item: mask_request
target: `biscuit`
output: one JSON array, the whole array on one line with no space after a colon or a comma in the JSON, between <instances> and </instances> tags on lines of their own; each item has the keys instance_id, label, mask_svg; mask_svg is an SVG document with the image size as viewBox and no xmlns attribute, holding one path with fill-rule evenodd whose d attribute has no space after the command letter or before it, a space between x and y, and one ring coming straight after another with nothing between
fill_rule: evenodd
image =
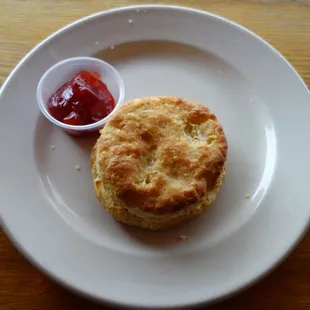
<instances>
[{"instance_id":1,"label":"biscuit","mask_svg":"<svg viewBox=\"0 0 310 310\"><path fill-rule=\"evenodd\" d=\"M117 221L130 225L156 230L166 228L180 223L195 217L208 207L215 200L224 178L227 154L227 142L222 127L213 113L206 106L176 97L149 97L131 100L123 104L110 118L102 130L100 136L92 150L91 159L91 165L96 195L104 207Z\"/></svg>"}]
</instances>

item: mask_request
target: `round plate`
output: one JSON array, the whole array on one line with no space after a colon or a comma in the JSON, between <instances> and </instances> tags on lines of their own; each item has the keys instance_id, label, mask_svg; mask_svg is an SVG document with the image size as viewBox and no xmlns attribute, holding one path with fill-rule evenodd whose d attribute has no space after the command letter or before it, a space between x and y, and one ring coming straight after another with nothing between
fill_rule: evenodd
<instances>
[{"instance_id":1,"label":"round plate","mask_svg":"<svg viewBox=\"0 0 310 310\"><path fill-rule=\"evenodd\" d=\"M17 247L37 266L61 283L89 297L122 306L158 308L183 307L210 302L228 295L252 283L276 265L295 245L307 227L310 215L308 183L310 150L307 136L310 131L310 97L305 85L289 63L273 48L257 36L244 28L223 18L202 11L172 6L136 6L112 10L81 19L52 35L27 55L10 75L2 90L0 100L0 141L2 146L0 156L1 185L0 194L1 218L6 232ZM202 216L182 226L164 232L152 232L123 226L114 221L103 209L95 198L89 164L89 153L95 139L73 139L41 117L36 101L36 90L40 77L50 66L63 59L77 56L93 56L101 58L115 66L125 81L126 99L152 95L176 95L206 104L217 115L226 132L229 146L227 177L217 200ZM81 165L81 170L77 171L74 165Z\"/></svg>"}]
</instances>

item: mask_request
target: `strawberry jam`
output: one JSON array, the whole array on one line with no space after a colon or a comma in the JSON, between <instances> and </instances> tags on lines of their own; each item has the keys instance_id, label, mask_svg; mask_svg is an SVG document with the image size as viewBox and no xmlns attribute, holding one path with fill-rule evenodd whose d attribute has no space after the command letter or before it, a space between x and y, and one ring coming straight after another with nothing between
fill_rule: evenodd
<instances>
[{"instance_id":1,"label":"strawberry jam","mask_svg":"<svg viewBox=\"0 0 310 310\"><path fill-rule=\"evenodd\" d=\"M108 89L105 83L101 82L99 73L84 71L78 73L70 80L63 85L49 98L48 107L50 114L56 119L66 124L73 125L85 125L94 123L104 118L112 112L115 106L115 101Z\"/></svg>"}]
</instances>

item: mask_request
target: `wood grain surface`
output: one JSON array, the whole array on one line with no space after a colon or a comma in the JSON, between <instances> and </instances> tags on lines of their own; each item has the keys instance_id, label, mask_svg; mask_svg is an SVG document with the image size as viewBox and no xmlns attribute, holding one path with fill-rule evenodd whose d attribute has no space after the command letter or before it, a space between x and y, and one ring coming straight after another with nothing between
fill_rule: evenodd
<instances>
[{"instance_id":1,"label":"wood grain surface","mask_svg":"<svg viewBox=\"0 0 310 310\"><path fill-rule=\"evenodd\" d=\"M214 0L147 1L111 0L0 0L0 86L17 63L27 52L48 35L63 26L83 16L113 7L143 3L164 3L184 5L203 9L226 17L247 27L264 38L278 49L295 67L310 87L310 1L248 0L224 0L220 1ZM0 230L0 309L25 309L33 310L42 309L46 310L53 309L108 309L81 298L64 289L50 280L32 266L18 253L4 234ZM310 234L308 234L294 252L273 273L251 288L240 294L221 303L212 306L207 309L218 310L241 310L245 309L260 310L292 310L310 309Z\"/></svg>"}]
</instances>

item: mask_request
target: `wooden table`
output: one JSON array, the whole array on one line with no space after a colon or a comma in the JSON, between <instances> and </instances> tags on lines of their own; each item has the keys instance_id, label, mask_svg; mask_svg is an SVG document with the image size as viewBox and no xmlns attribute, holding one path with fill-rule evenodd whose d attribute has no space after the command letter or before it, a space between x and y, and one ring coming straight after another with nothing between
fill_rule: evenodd
<instances>
[{"instance_id":1,"label":"wooden table","mask_svg":"<svg viewBox=\"0 0 310 310\"><path fill-rule=\"evenodd\" d=\"M48 35L66 24L86 15L113 7L132 4L145 3L166 3L190 6L203 9L229 18L249 28L260 35L276 47L293 64L310 87L310 0L301 1L257 0L223 0L219 1L205 0L182 0L178 1L148 0L143 1L115 0L0 0L0 86L18 61L34 46ZM14 248L4 234L0 232L0 310L15 309L43 310L54 309L105 309L97 305L74 295L51 281L28 263ZM294 252L278 269L258 284L239 295L209 308L214 310L233 309L269 310L292 310L310 309L310 234L308 234Z\"/></svg>"}]
</instances>

